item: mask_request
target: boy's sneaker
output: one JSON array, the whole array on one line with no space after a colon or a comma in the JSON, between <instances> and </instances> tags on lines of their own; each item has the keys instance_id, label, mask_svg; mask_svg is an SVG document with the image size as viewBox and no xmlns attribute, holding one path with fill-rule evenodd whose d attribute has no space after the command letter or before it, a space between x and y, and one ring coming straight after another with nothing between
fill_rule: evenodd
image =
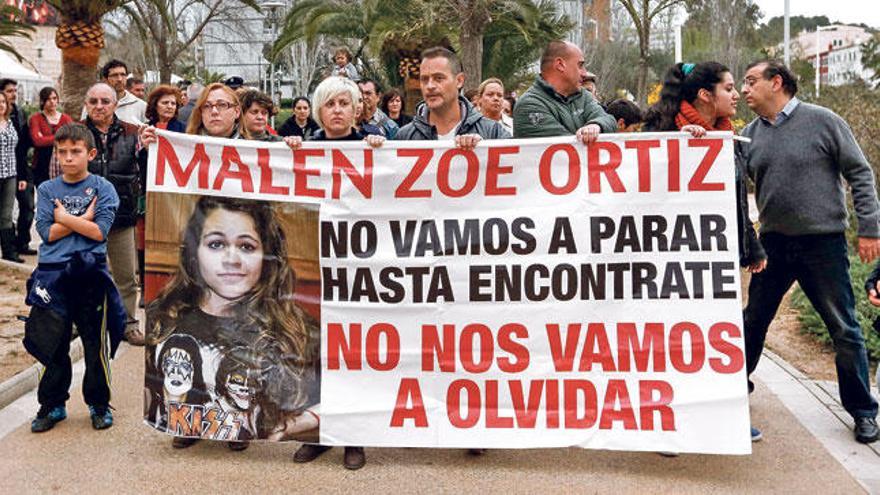
<instances>
[{"instance_id":1,"label":"boy's sneaker","mask_svg":"<svg viewBox=\"0 0 880 495\"><path fill-rule=\"evenodd\" d=\"M31 431L34 433L44 432L53 428L55 424L67 418L66 408L62 405L51 407L41 406L36 417L31 424Z\"/></svg>"},{"instance_id":2,"label":"boy's sneaker","mask_svg":"<svg viewBox=\"0 0 880 495\"><path fill-rule=\"evenodd\" d=\"M111 427L113 424L113 416L108 406L89 406L89 409L91 418L91 422L94 429L99 430L105 429Z\"/></svg>"},{"instance_id":3,"label":"boy's sneaker","mask_svg":"<svg viewBox=\"0 0 880 495\"><path fill-rule=\"evenodd\" d=\"M761 441L763 437L762 432L758 429L754 427L751 427L751 441L753 442L757 442Z\"/></svg>"}]
</instances>

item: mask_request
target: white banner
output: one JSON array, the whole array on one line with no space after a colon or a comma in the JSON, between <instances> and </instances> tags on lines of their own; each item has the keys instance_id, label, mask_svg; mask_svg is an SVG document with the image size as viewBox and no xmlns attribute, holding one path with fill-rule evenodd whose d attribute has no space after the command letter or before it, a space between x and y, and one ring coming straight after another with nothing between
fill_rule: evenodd
<instances>
[{"instance_id":1,"label":"white banner","mask_svg":"<svg viewBox=\"0 0 880 495\"><path fill-rule=\"evenodd\" d=\"M589 147L568 138L484 141L473 151L453 150L448 142L388 142L376 150L358 142L306 143L296 152L281 144L220 140L162 132L150 155L148 191L317 204L320 209L320 396L312 398L309 414L320 416L320 442L331 445L500 448L581 446L587 448L739 454L750 454L748 403L744 365L732 133L712 133L700 140L673 133L604 135Z\"/></svg>"}]
</instances>

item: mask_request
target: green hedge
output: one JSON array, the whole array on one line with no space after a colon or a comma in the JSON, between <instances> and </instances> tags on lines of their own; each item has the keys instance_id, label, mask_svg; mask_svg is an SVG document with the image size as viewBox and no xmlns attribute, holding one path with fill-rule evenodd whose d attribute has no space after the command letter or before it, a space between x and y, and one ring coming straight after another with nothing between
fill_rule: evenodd
<instances>
[{"instance_id":1,"label":"green hedge","mask_svg":"<svg viewBox=\"0 0 880 495\"><path fill-rule=\"evenodd\" d=\"M851 268L850 272L856 301L856 311L859 323L865 335L869 358L873 361L880 361L880 336L872 327L873 320L880 314L880 310L869 303L863 286L875 263L863 264L856 254L850 254ZM802 331L812 336L822 343L830 344L831 340L826 327L800 287L796 287L791 299L792 305L799 311L799 320L802 325Z\"/></svg>"}]
</instances>

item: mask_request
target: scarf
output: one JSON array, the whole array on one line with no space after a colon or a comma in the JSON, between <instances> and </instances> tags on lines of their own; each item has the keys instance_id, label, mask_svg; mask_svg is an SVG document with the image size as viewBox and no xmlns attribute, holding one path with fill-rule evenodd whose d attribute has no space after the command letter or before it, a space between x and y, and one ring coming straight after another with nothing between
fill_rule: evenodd
<instances>
[{"instance_id":1,"label":"scarf","mask_svg":"<svg viewBox=\"0 0 880 495\"><path fill-rule=\"evenodd\" d=\"M694 106L686 101L682 101L680 105L680 110L675 118L676 126L680 129L686 125L698 125L709 131L734 131L733 125L728 117L717 119L714 126L706 122L701 116Z\"/></svg>"}]
</instances>

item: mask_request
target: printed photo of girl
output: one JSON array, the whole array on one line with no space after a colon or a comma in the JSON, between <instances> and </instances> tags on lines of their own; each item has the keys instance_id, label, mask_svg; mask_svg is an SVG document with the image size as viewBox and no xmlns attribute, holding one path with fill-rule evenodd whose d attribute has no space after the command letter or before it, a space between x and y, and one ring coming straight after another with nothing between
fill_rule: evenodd
<instances>
[{"instance_id":1,"label":"printed photo of girl","mask_svg":"<svg viewBox=\"0 0 880 495\"><path fill-rule=\"evenodd\" d=\"M249 439L317 439L318 417L315 405L319 400L318 324L294 303L296 274L288 259L288 241L273 205L269 202L205 196L197 201L182 233L177 270L147 309L147 392L148 402L145 406L145 421L175 436L174 447L186 447L203 438L228 441L232 450L244 450ZM180 365L168 360L170 355L179 361L185 353L194 367L200 359L204 390L197 391L195 381L191 380L193 392L175 394L166 384L170 372L179 374ZM165 352L181 335L198 341L200 358L194 359L192 351ZM158 421L164 411L181 405L173 400L185 401L188 415L170 415L175 420ZM194 391L210 398L202 404L189 400Z\"/></svg>"}]
</instances>

